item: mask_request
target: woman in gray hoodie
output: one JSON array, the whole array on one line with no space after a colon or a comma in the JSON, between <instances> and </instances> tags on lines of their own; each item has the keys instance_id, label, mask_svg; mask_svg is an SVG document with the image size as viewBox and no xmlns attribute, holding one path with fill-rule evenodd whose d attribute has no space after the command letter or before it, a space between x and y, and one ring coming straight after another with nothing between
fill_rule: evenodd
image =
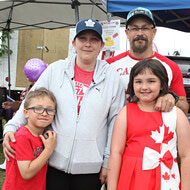
<instances>
[{"instance_id":1,"label":"woman in gray hoodie","mask_svg":"<svg viewBox=\"0 0 190 190\"><path fill-rule=\"evenodd\" d=\"M102 37L102 26L96 21L92 19L86 19L77 23L76 28L76 34L72 43L76 51L76 55L63 60L59 60L51 64L43 73L33 87L32 90L39 87L45 87L54 93L57 101L57 112L53 121L51 127L57 134L57 145L48 163L49 165L47 173L47 190L57 190L61 189L68 190L99 190L102 184L106 182L108 160L110 153L110 141L115 118L119 111L124 106L125 100L125 94L124 87L120 79L119 75L107 62L96 59L104 44ZM27 124L23 112L23 104L19 110L12 120L7 123L4 130L5 135L3 144L4 148L4 153L7 160L9 156L14 157L14 152L9 145L9 140L14 141L14 132L21 126Z\"/></svg>"}]
</instances>

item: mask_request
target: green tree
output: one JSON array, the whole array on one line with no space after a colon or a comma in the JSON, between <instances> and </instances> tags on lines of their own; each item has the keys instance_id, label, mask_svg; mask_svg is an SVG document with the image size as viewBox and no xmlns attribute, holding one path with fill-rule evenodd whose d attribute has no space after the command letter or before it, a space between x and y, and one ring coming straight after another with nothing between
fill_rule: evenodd
<instances>
[{"instance_id":1,"label":"green tree","mask_svg":"<svg viewBox=\"0 0 190 190\"><path fill-rule=\"evenodd\" d=\"M8 35L8 31L2 31L2 35L0 37L1 44L0 45L0 57L2 57L4 55L8 54L8 47L7 43ZM14 30L10 30L9 35L9 39L12 39L12 36L10 34L14 33ZM10 48L10 56L13 52Z\"/></svg>"}]
</instances>

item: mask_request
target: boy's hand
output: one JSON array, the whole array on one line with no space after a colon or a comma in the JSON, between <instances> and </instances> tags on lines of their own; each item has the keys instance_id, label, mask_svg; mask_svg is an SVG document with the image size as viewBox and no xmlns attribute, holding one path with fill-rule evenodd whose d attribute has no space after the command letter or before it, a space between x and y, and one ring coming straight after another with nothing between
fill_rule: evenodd
<instances>
[{"instance_id":1,"label":"boy's hand","mask_svg":"<svg viewBox=\"0 0 190 190\"><path fill-rule=\"evenodd\" d=\"M48 134L48 138L46 140L43 135L40 135L40 137L44 145L44 149L46 149L50 152L53 153L53 151L56 145L56 132L55 131L51 131L49 130L45 132Z\"/></svg>"}]
</instances>

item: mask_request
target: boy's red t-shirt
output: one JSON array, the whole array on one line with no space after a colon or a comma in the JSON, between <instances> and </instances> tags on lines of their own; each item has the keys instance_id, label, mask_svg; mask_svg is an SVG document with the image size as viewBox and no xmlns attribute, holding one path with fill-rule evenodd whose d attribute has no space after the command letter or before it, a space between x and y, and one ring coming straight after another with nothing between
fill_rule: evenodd
<instances>
[{"instance_id":1,"label":"boy's red t-shirt","mask_svg":"<svg viewBox=\"0 0 190 190\"><path fill-rule=\"evenodd\" d=\"M28 190L32 189L39 190L45 190L46 188L46 180L47 164L45 164L42 168L32 179L28 180L24 180L21 175L17 164L17 160L24 160L28 161L29 160L33 160L38 157L43 150L43 144L40 138L41 137L36 137L31 134L29 130L25 127L21 127L15 134L16 142L14 143L10 143L12 148L16 151L15 159L10 158L10 159L11 160L6 162L6 177L3 185L2 190Z\"/></svg>"}]
</instances>

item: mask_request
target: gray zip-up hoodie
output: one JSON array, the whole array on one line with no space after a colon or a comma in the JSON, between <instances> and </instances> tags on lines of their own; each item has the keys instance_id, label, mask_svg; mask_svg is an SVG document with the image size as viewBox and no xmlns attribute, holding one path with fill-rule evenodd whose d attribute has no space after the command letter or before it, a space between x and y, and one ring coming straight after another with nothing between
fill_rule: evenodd
<instances>
[{"instance_id":1,"label":"gray zip-up hoodie","mask_svg":"<svg viewBox=\"0 0 190 190\"><path fill-rule=\"evenodd\" d=\"M52 128L57 134L57 145L52 155L49 160L49 165L65 172L75 174L94 173L98 173L103 165L106 169L110 152L110 145L112 130L115 118L119 111L124 106L125 98L125 91L119 75L109 64L104 61L98 60L97 61L94 74L93 81L88 89L85 93L82 101L79 116L77 113L77 96L75 90L74 72L75 56L64 60L60 60L53 63L46 69L35 84L32 89L40 87L45 87L54 93L57 101L57 111L53 122L52 123ZM4 134L9 131L15 131L20 127L27 123L23 113L23 103L13 118L5 126Z\"/></svg>"}]
</instances>

